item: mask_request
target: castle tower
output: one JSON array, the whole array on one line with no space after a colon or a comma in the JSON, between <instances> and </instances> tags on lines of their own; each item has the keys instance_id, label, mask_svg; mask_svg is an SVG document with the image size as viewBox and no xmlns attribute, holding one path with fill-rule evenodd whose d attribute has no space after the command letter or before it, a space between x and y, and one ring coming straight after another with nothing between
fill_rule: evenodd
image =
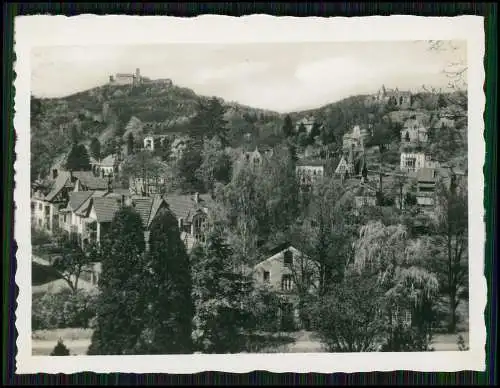
<instances>
[{"instance_id":1,"label":"castle tower","mask_svg":"<svg viewBox=\"0 0 500 388\"><path fill-rule=\"evenodd\" d=\"M139 84L141 82L140 69L138 68L136 68L135 76L135 80L136 84Z\"/></svg>"}]
</instances>

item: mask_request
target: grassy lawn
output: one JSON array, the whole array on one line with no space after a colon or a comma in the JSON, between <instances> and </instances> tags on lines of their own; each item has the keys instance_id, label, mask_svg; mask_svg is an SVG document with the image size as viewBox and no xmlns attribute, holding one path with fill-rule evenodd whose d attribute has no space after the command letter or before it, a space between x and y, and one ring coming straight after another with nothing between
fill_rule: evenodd
<instances>
[{"instance_id":1,"label":"grassy lawn","mask_svg":"<svg viewBox=\"0 0 500 388\"><path fill-rule=\"evenodd\" d=\"M72 328L67 329L45 330L34 331L32 335L32 355L49 355L50 353L56 345L59 338L61 338L66 346L70 351L70 355L85 355L90 344L92 333L92 329Z\"/></svg>"}]
</instances>

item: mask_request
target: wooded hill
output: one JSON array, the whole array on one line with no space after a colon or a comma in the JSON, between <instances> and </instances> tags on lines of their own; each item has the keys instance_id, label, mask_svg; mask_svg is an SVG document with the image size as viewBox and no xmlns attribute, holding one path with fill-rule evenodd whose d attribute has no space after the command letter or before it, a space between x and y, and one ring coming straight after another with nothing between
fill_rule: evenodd
<instances>
[{"instance_id":1,"label":"wooded hill","mask_svg":"<svg viewBox=\"0 0 500 388\"><path fill-rule=\"evenodd\" d=\"M135 86L125 86L106 85L61 98L41 99L31 96L31 141L32 177L36 177L40 172L44 173L61 154L68 151L72 142L77 141L88 145L94 136L100 140L104 155L113 151L105 146L113 138L122 137L127 128L139 136L145 133L189 133L192 128L192 121L201 105L206 104L210 98L198 95L190 89L177 86L162 79ZM379 133L376 137L388 137L387 142L399 143L399 129L406 119L417 113L425 116L428 123L448 109L459 120L457 140L462 146L452 157L462 157L466 137L466 107L455 103L456 96L450 94L441 96L430 93L421 93L414 96L411 108L403 112L391 106L370 105L366 104L367 96L355 96L311 110L290 113L293 125L302 118L311 117L321 125L320 133L313 133L319 138L303 142L302 146L330 145L337 149L342 142L342 136L356 124L364 126L371 123ZM242 145L245 134L250 134L255 145L276 145L286 136L283 130L284 120L287 115L267 110L254 108L218 99L225 110L230 146Z\"/></svg>"}]
</instances>

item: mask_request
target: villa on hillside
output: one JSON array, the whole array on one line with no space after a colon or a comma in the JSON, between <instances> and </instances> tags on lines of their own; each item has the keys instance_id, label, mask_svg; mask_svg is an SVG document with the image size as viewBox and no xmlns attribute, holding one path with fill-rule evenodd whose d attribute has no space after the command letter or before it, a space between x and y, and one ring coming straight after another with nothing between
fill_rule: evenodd
<instances>
[{"instance_id":1,"label":"villa on hillside","mask_svg":"<svg viewBox=\"0 0 500 388\"><path fill-rule=\"evenodd\" d=\"M315 118L312 116L308 116L296 122L295 128L295 132L299 132L299 131L302 125L304 127L307 134L310 134L316 122Z\"/></svg>"},{"instance_id":2,"label":"villa on hillside","mask_svg":"<svg viewBox=\"0 0 500 388\"><path fill-rule=\"evenodd\" d=\"M265 159L271 157L273 154L273 149L266 147L256 147L252 150L250 145L245 145L239 157L238 162L248 165L254 170L260 168L263 164Z\"/></svg>"},{"instance_id":3,"label":"villa on hillside","mask_svg":"<svg viewBox=\"0 0 500 388\"><path fill-rule=\"evenodd\" d=\"M401 130L401 142L405 144L415 144L426 143L428 139L428 131L422 122L422 121L416 118L410 118L404 122L403 128Z\"/></svg>"},{"instance_id":4,"label":"villa on hillside","mask_svg":"<svg viewBox=\"0 0 500 388\"><path fill-rule=\"evenodd\" d=\"M308 323L301 320L299 309L299 298L297 284L297 279L309 279L309 284L300 284L300 286L307 288L307 292L313 292L318 285L318 278L317 265L289 243L285 243L269 249L266 253L266 258L253 267L253 276L257 284L274 292L279 297L279 305L275 311L277 323L282 330L295 330L298 328L308 328Z\"/></svg>"},{"instance_id":5,"label":"villa on hillside","mask_svg":"<svg viewBox=\"0 0 500 388\"><path fill-rule=\"evenodd\" d=\"M413 152L402 152L400 156L400 170L404 172L412 173L416 173L422 168L435 168L439 166L439 162L431 160L431 157L421 152L411 153Z\"/></svg>"},{"instance_id":6,"label":"villa on hillside","mask_svg":"<svg viewBox=\"0 0 500 388\"><path fill-rule=\"evenodd\" d=\"M382 86L375 95L371 96L368 101L370 103L382 103L386 104L389 103L393 103L397 107L401 109L407 109L411 107L412 101L412 96L411 92L407 91L400 91L398 88L394 89L389 89L382 85Z\"/></svg>"},{"instance_id":7,"label":"villa on hillside","mask_svg":"<svg viewBox=\"0 0 500 388\"><path fill-rule=\"evenodd\" d=\"M361 128L359 125L355 125L350 131L344 134L343 139L343 150L350 150L354 148L356 150L360 149L364 149L364 145L371 134L369 130L365 128Z\"/></svg>"},{"instance_id":8,"label":"villa on hillside","mask_svg":"<svg viewBox=\"0 0 500 388\"><path fill-rule=\"evenodd\" d=\"M328 169L327 162L324 160L299 160L296 164L296 174L299 184L303 190L309 190L313 186L323 180L323 178L327 175Z\"/></svg>"}]
</instances>

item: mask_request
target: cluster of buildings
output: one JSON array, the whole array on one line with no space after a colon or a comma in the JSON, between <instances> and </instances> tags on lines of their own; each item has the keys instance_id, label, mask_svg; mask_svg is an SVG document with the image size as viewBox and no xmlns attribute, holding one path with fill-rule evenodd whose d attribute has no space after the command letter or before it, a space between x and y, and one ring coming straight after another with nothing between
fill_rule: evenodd
<instances>
[{"instance_id":1,"label":"cluster of buildings","mask_svg":"<svg viewBox=\"0 0 500 388\"><path fill-rule=\"evenodd\" d=\"M409 91L401 91L397 88L393 89L386 88L383 84L382 86L378 91L378 92L368 97L366 103L369 104L387 104L392 103L397 107L401 109L407 109L411 107L412 103L412 93Z\"/></svg>"}]
</instances>

